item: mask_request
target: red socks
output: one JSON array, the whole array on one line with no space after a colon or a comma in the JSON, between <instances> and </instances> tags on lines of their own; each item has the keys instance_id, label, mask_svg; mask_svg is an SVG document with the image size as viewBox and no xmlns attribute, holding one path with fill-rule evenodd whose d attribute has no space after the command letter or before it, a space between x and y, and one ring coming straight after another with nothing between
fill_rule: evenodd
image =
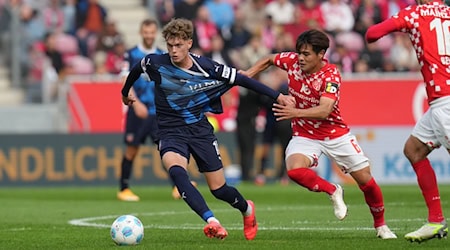
<instances>
[{"instance_id":1,"label":"red socks","mask_svg":"<svg viewBox=\"0 0 450 250\"><path fill-rule=\"evenodd\" d=\"M369 208L374 220L374 226L375 228L380 226L385 225L384 214L385 208L384 210L384 205L382 193L380 188L376 182L374 178L372 178L364 185L359 186L360 189L364 194L365 199L366 203L369 207Z\"/></svg>"},{"instance_id":2,"label":"red socks","mask_svg":"<svg viewBox=\"0 0 450 250\"><path fill-rule=\"evenodd\" d=\"M418 184L421 190L427 206L428 208L428 222L441 223L444 219L440 201L440 197L436 179L435 173L428 159L427 158L412 165L416 173Z\"/></svg>"},{"instance_id":3,"label":"red socks","mask_svg":"<svg viewBox=\"0 0 450 250\"><path fill-rule=\"evenodd\" d=\"M325 192L330 195L333 194L336 189L336 187L332 184L318 176L316 172L308 168L295 168L297 169L288 170L287 173L290 178L291 179L298 184L314 192Z\"/></svg>"}]
</instances>

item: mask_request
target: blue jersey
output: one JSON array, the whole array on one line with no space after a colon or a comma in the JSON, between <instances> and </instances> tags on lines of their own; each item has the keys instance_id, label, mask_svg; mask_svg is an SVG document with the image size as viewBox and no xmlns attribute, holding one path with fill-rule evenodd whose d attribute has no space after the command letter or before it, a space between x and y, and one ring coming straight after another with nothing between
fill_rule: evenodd
<instances>
[{"instance_id":1,"label":"blue jersey","mask_svg":"<svg viewBox=\"0 0 450 250\"><path fill-rule=\"evenodd\" d=\"M157 54L150 54L141 60L141 65L142 69L155 83L155 95L156 111L158 119L158 126L161 128L166 127L181 126L198 122L205 118L205 112L222 113L222 106L220 97L227 91L234 86L237 73L236 69L218 63L206 57L189 54L193 62L193 66L189 70L180 68L172 64L169 54L155 55Z\"/></svg>"},{"instance_id":2,"label":"blue jersey","mask_svg":"<svg viewBox=\"0 0 450 250\"><path fill-rule=\"evenodd\" d=\"M150 80L146 74L142 74L140 78L134 83L133 88L138 99L147 106L150 115L155 115L156 113L154 98L154 82ZM147 50L140 45L138 45L128 50L125 54L124 57L126 64L122 70L122 74L125 75L129 73L131 67L136 64L140 62L140 60L150 53L161 54L166 53L162 50L157 48L151 50Z\"/></svg>"}]
</instances>

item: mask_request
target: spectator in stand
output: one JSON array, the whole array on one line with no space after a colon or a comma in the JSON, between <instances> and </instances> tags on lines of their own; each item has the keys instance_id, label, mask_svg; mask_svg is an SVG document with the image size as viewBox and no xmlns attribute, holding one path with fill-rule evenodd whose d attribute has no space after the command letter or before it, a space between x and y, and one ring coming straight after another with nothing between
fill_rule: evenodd
<instances>
[{"instance_id":1,"label":"spectator in stand","mask_svg":"<svg viewBox=\"0 0 450 250\"><path fill-rule=\"evenodd\" d=\"M50 0L50 1L49 5L44 8L43 7L42 13L44 24L47 33L48 32L63 32L64 30L65 18L63 10L60 3L60 0Z\"/></svg>"},{"instance_id":2,"label":"spectator in stand","mask_svg":"<svg viewBox=\"0 0 450 250\"><path fill-rule=\"evenodd\" d=\"M24 32L21 40L26 43L27 47L34 43L38 41L42 41L46 33L44 23L38 9L33 9L30 5L23 4L20 8L20 18L22 23L23 31Z\"/></svg>"},{"instance_id":3,"label":"spectator in stand","mask_svg":"<svg viewBox=\"0 0 450 250\"><path fill-rule=\"evenodd\" d=\"M371 0L362 0L361 3L356 10L355 17L355 23L354 30L358 33L363 37L365 34L368 28L369 27L374 24L382 21L382 18L381 9L377 1Z\"/></svg>"},{"instance_id":4,"label":"spectator in stand","mask_svg":"<svg viewBox=\"0 0 450 250\"><path fill-rule=\"evenodd\" d=\"M260 35L255 34L251 38L249 42L243 47L239 50L239 53L237 61L236 59L237 67L237 68L244 69L248 68L252 65L260 58L270 53L270 49L269 49L265 46L263 42L264 42Z\"/></svg>"},{"instance_id":5,"label":"spectator in stand","mask_svg":"<svg viewBox=\"0 0 450 250\"><path fill-rule=\"evenodd\" d=\"M59 51L58 51L56 41L57 37L57 33L55 32L51 32L46 34L44 38L45 52L46 55L50 60L52 66L55 70L60 79L64 78L68 73L70 73L68 68L63 59L63 54Z\"/></svg>"},{"instance_id":6,"label":"spectator in stand","mask_svg":"<svg viewBox=\"0 0 450 250\"><path fill-rule=\"evenodd\" d=\"M352 73L353 71L353 59L349 53L346 47L339 43L337 43L335 49L331 53L329 60L330 60L330 63L335 64L340 66L340 72L343 73Z\"/></svg>"},{"instance_id":7,"label":"spectator in stand","mask_svg":"<svg viewBox=\"0 0 450 250\"><path fill-rule=\"evenodd\" d=\"M317 29L322 30L324 27L324 21L318 0L305 0L299 3L296 8L296 18L297 32L300 33L308 29Z\"/></svg>"},{"instance_id":8,"label":"spectator in stand","mask_svg":"<svg viewBox=\"0 0 450 250\"><path fill-rule=\"evenodd\" d=\"M244 20L243 20L245 28L252 33L261 32L262 26L265 22L266 16L266 12L265 8L266 4L265 5L265 0L244 0L242 4L237 8L241 13L245 13L245 15L243 15Z\"/></svg>"},{"instance_id":9,"label":"spectator in stand","mask_svg":"<svg viewBox=\"0 0 450 250\"><path fill-rule=\"evenodd\" d=\"M44 38L45 54L48 59L50 63L51 67L46 69L46 75L44 75L44 80L42 88L43 93L43 101L53 101L57 98L59 83L61 83L67 75L73 73L73 69L68 65L64 61L62 53L58 50L57 43L57 35L60 33L55 32L51 33L47 33ZM57 74L53 76L51 75L52 71Z\"/></svg>"},{"instance_id":10,"label":"spectator in stand","mask_svg":"<svg viewBox=\"0 0 450 250\"><path fill-rule=\"evenodd\" d=\"M196 18L196 14L198 11L199 7L203 5L204 0L180 0L176 2L174 6L174 17L177 18L184 18L192 21Z\"/></svg>"},{"instance_id":11,"label":"spectator in stand","mask_svg":"<svg viewBox=\"0 0 450 250\"><path fill-rule=\"evenodd\" d=\"M217 27L211 19L209 11L206 6L201 6L198 10L196 18L193 22L194 27L193 46L194 48L198 48L204 52L202 53L207 53L211 51L212 41L211 43L212 38L219 33Z\"/></svg>"},{"instance_id":12,"label":"spectator in stand","mask_svg":"<svg viewBox=\"0 0 450 250\"><path fill-rule=\"evenodd\" d=\"M294 4L288 0L273 0L266 5L266 14L271 16L274 23L278 25L282 25L293 24L295 21L295 13L296 9Z\"/></svg>"},{"instance_id":13,"label":"spectator in stand","mask_svg":"<svg viewBox=\"0 0 450 250\"><path fill-rule=\"evenodd\" d=\"M174 16L175 14L174 4L174 0L147 0L148 3L152 1L155 2L153 6L157 9L155 10L151 10L150 7L153 5L146 4L149 8L149 9L150 13L154 12L157 16L158 21L163 25L167 24Z\"/></svg>"},{"instance_id":14,"label":"spectator in stand","mask_svg":"<svg viewBox=\"0 0 450 250\"><path fill-rule=\"evenodd\" d=\"M366 60L364 59L357 59L354 63L354 67L353 72L356 73L368 73L369 71L369 66Z\"/></svg>"},{"instance_id":15,"label":"spectator in stand","mask_svg":"<svg viewBox=\"0 0 450 250\"><path fill-rule=\"evenodd\" d=\"M210 0L205 3L205 5L210 13L210 17L212 21L216 26L225 40L229 39L231 34L230 35L230 30L234 22L234 10L231 4L223 0Z\"/></svg>"},{"instance_id":16,"label":"spectator in stand","mask_svg":"<svg viewBox=\"0 0 450 250\"><path fill-rule=\"evenodd\" d=\"M275 39L275 43L271 50L272 53L280 53L285 51L289 51L295 48L295 42L292 37L290 33L282 32L280 33L278 33Z\"/></svg>"},{"instance_id":17,"label":"spectator in stand","mask_svg":"<svg viewBox=\"0 0 450 250\"><path fill-rule=\"evenodd\" d=\"M75 35L75 24L76 8L77 0L65 0L62 9L64 17L64 22L63 31L69 34Z\"/></svg>"},{"instance_id":18,"label":"spectator in stand","mask_svg":"<svg viewBox=\"0 0 450 250\"><path fill-rule=\"evenodd\" d=\"M273 20L272 16L268 15L267 14L264 22L264 24L263 22L261 33L263 44L265 47L270 49L274 47L276 42L277 37L281 31L281 28L273 22Z\"/></svg>"},{"instance_id":19,"label":"spectator in stand","mask_svg":"<svg viewBox=\"0 0 450 250\"><path fill-rule=\"evenodd\" d=\"M117 28L116 21L110 19L106 21L106 23L101 31L98 36L97 40L96 51L101 51L106 53L114 49L115 45L121 43L123 43L124 39L124 38L121 32L119 32Z\"/></svg>"},{"instance_id":20,"label":"spectator in stand","mask_svg":"<svg viewBox=\"0 0 450 250\"><path fill-rule=\"evenodd\" d=\"M409 39L405 34L397 33L399 34L394 34L394 43L390 49L389 54L389 58L395 66L396 71L401 71L406 72L420 69L416 57L417 57L414 48L413 48Z\"/></svg>"},{"instance_id":21,"label":"spectator in stand","mask_svg":"<svg viewBox=\"0 0 450 250\"><path fill-rule=\"evenodd\" d=\"M353 13L349 5L342 0L326 0L321 3L320 8L325 21L324 26L325 31L330 34L334 36L339 32L350 31L353 29L355 22Z\"/></svg>"},{"instance_id":22,"label":"spectator in stand","mask_svg":"<svg viewBox=\"0 0 450 250\"><path fill-rule=\"evenodd\" d=\"M42 42L36 42L31 46L29 50L28 59L33 62L29 67L27 71L25 92L26 90L26 97L25 101L28 103L42 103L42 82L44 67L48 63L47 59L45 55L45 50L44 46Z\"/></svg>"},{"instance_id":23,"label":"spectator in stand","mask_svg":"<svg viewBox=\"0 0 450 250\"><path fill-rule=\"evenodd\" d=\"M76 8L76 32L75 34L78 40L81 55L85 56L90 58L95 49L95 42L98 36L103 29L106 21L107 14L107 10L96 0L87 0L85 1L78 1Z\"/></svg>"},{"instance_id":24,"label":"spectator in stand","mask_svg":"<svg viewBox=\"0 0 450 250\"><path fill-rule=\"evenodd\" d=\"M65 76L71 72L69 67L64 62L62 54L57 50L56 41L56 33L46 33L42 41L37 41L32 45L29 58L33 62L30 66L27 83L27 102L34 103L41 103L45 96L47 100L45 101L52 101L56 97L58 84ZM44 80L46 85L44 87Z\"/></svg>"},{"instance_id":25,"label":"spectator in stand","mask_svg":"<svg viewBox=\"0 0 450 250\"><path fill-rule=\"evenodd\" d=\"M19 4L18 2L15 8L18 8L20 21L20 25L19 29L11 32L17 32L20 39L19 44L15 44L10 46L20 46L20 56L19 54L20 65L24 73L21 77L25 77L20 80L25 82L27 75L30 71L34 71L34 67L36 67L35 62L29 58L31 53L38 51L34 46L36 43L41 42L44 37L45 33L45 29L42 20L39 16L38 11L27 4ZM9 50L7 53L11 53ZM38 54L41 52L37 52Z\"/></svg>"},{"instance_id":26,"label":"spectator in stand","mask_svg":"<svg viewBox=\"0 0 450 250\"><path fill-rule=\"evenodd\" d=\"M211 47L211 51L207 53L204 54L204 56L208 57L219 63L227 65L231 67L235 67L235 64L231 57L230 58L229 50L225 48L223 38L219 35L221 34L216 34L218 35L213 36L211 40L212 45Z\"/></svg>"},{"instance_id":27,"label":"spectator in stand","mask_svg":"<svg viewBox=\"0 0 450 250\"><path fill-rule=\"evenodd\" d=\"M361 51L359 57L360 59L364 59L368 63L369 67L369 71L372 71L381 72L383 68L384 62L384 55L382 51L380 50L376 44L372 43L373 44L367 44L365 48Z\"/></svg>"},{"instance_id":28,"label":"spectator in stand","mask_svg":"<svg viewBox=\"0 0 450 250\"><path fill-rule=\"evenodd\" d=\"M252 33L248 30L245 28L244 23L245 17L245 13L242 12L242 10L236 10L235 13L235 21L232 27L231 28L231 36L226 42L226 48L231 49L237 49L241 48L247 44L251 38L252 37Z\"/></svg>"},{"instance_id":29,"label":"spectator in stand","mask_svg":"<svg viewBox=\"0 0 450 250\"><path fill-rule=\"evenodd\" d=\"M123 41L119 41L114 44L112 49L107 51L106 53L105 64L105 68L108 74L119 74L121 71L123 67L124 63L124 59L123 55L125 54L126 50L126 46L124 42Z\"/></svg>"}]
</instances>

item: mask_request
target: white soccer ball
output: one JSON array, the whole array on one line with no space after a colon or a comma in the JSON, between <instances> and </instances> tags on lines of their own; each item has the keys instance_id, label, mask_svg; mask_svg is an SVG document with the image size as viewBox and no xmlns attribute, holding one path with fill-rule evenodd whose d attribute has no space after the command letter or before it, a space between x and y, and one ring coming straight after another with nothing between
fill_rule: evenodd
<instances>
[{"instance_id":1,"label":"white soccer ball","mask_svg":"<svg viewBox=\"0 0 450 250\"><path fill-rule=\"evenodd\" d=\"M132 215L121 215L112 223L110 233L112 240L118 245L135 245L139 244L142 240L144 236L144 227L141 221L136 217Z\"/></svg>"}]
</instances>

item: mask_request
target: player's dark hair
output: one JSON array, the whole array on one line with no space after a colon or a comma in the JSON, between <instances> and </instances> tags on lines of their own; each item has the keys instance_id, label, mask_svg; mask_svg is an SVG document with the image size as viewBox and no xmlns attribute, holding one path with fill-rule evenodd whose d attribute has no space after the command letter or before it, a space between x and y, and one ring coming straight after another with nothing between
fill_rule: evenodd
<instances>
[{"instance_id":1,"label":"player's dark hair","mask_svg":"<svg viewBox=\"0 0 450 250\"><path fill-rule=\"evenodd\" d=\"M296 51L299 52L302 47L306 45L311 45L313 50L317 54L323 50L325 53L328 48L329 48L329 44L330 42L328 36L323 32L315 29L311 29L311 30L306 31L299 35L296 41Z\"/></svg>"},{"instance_id":2,"label":"player's dark hair","mask_svg":"<svg viewBox=\"0 0 450 250\"><path fill-rule=\"evenodd\" d=\"M175 38L180 38L184 40L191 40L193 37L193 25L191 21L187 19L181 18L175 18L165 25L162 31L163 36L166 41L170 38L177 37Z\"/></svg>"},{"instance_id":3,"label":"player's dark hair","mask_svg":"<svg viewBox=\"0 0 450 250\"><path fill-rule=\"evenodd\" d=\"M156 19L146 18L148 19L144 19L141 23L141 28L145 26L155 25L158 26L158 23Z\"/></svg>"}]
</instances>

